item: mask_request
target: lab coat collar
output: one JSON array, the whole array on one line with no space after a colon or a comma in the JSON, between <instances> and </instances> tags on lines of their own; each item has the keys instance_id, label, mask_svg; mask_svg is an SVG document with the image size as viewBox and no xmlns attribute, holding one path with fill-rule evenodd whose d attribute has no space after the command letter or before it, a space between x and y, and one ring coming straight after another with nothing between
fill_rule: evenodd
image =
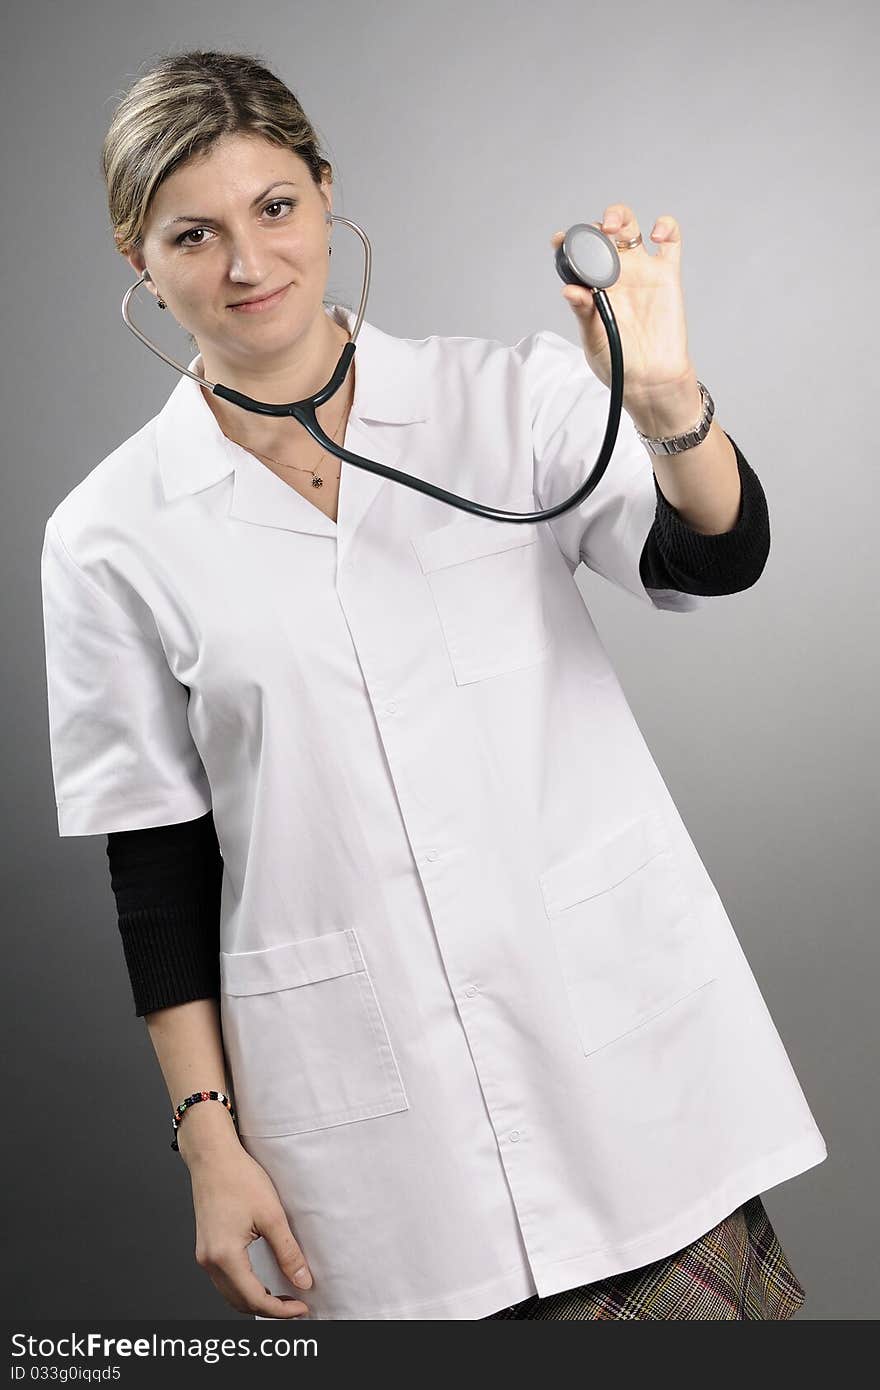
<instances>
[{"instance_id":1,"label":"lab coat collar","mask_svg":"<svg viewBox=\"0 0 880 1390\"><path fill-rule=\"evenodd\" d=\"M355 465L345 471L340 491L337 523L304 498L252 454L226 438L200 388L190 377L182 376L156 419L156 440L160 478L166 501L199 492L235 472L229 515L244 521L348 539L387 479ZM347 438L350 449L394 468L404 447L393 431L382 427L427 420L427 383L413 343L385 333L364 319L358 334L354 361L355 385ZM334 303L330 311L337 322L352 330L356 312ZM203 375L200 353L187 366Z\"/></svg>"}]
</instances>

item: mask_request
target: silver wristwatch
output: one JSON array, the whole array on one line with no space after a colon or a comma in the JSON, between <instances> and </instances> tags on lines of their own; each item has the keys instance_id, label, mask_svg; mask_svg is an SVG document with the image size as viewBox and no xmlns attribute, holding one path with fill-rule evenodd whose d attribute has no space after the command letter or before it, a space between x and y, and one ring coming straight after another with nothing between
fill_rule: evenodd
<instances>
[{"instance_id":1,"label":"silver wristwatch","mask_svg":"<svg viewBox=\"0 0 880 1390\"><path fill-rule=\"evenodd\" d=\"M648 437L636 430L640 441L654 454L671 454L683 452L699 444L708 433L714 414L714 401L705 385L698 381L702 399L702 412L700 420L695 427L677 436L661 438Z\"/></svg>"}]
</instances>

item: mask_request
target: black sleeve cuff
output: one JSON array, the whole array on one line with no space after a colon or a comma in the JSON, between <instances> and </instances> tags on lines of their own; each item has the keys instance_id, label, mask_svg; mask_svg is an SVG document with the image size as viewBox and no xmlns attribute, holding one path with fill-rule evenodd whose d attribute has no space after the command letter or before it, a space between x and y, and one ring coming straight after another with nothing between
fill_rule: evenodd
<instances>
[{"instance_id":1,"label":"black sleeve cuff","mask_svg":"<svg viewBox=\"0 0 880 1390\"><path fill-rule=\"evenodd\" d=\"M107 851L121 937L134 998L136 1016L196 998L219 997L219 921L223 865L211 812L196 820L133 831L111 832L107 838Z\"/></svg>"},{"instance_id":2,"label":"black sleeve cuff","mask_svg":"<svg viewBox=\"0 0 880 1390\"><path fill-rule=\"evenodd\" d=\"M654 476L657 504L654 523L645 543L640 560L640 575L646 588L671 589L701 595L717 595L738 592L754 584L763 571L770 550L770 531L767 501L760 481L732 438L727 434L736 454L742 494L739 515L732 529L716 535L707 535L694 530L667 500Z\"/></svg>"},{"instance_id":3,"label":"black sleeve cuff","mask_svg":"<svg viewBox=\"0 0 880 1390\"><path fill-rule=\"evenodd\" d=\"M219 952L219 913L214 902L206 900L140 909L121 915L118 923L131 984L136 1016L200 998L220 998Z\"/></svg>"}]
</instances>

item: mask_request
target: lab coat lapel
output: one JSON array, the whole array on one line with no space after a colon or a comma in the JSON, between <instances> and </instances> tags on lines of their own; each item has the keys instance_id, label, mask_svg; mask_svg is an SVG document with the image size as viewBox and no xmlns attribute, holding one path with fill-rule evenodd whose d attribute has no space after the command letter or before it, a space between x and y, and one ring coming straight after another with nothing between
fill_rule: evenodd
<instances>
[{"instance_id":1,"label":"lab coat lapel","mask_svg":"<svg viewBox=\"0 0 880 1390\"><path fill-rule=\"evenodd\" d=\"M356 531L381 488L390 481L378 474L354 464L342 463L336 523L247 451L243 451L244 457L237 459L229 515L241 521L337 538L340 564L344 559ZM368 429L351 417L345 436L345 448L393 468L397 466L402 447L392 442L393 431L378 426Z\"/></svg>"},{"instance_id":2,"label":"lab coat lapel","mask_svg":"<svg viewBox=\"0 0 880 1390\"><path fill-rule=\"evenodd\" d=\"M234 473L228 515L243 522L336 538L341 563L356 532L380 490L391 480L355 464L343 464L336 523L247 450L226 438L196 382L183 376L157 419L157 444L162 485L167 499L198 491ZM364 320L359 331L354 361L355 390L345 437L345 447L394 469L404 451L397 426L427 419L426 388L417 361L417 345L382 332ZM335 321L351 329L357 314L344 306L332 305ZM188 364L191 370L201 371L199 354Z\"/></svg>"},{"instance_id":3,"label":"lab coat lapel","mask_svg":"<svg viewBox=\"0 0 880 1390\"><path fill-rule=\"evenodd\" d=\"M338 504L338 521L336 529L338 549L337 567L345 561L359 526L381 490L393 485L389 479L355 464L343 462L342 466ZM345 436L347 449L391 468L398 468L403 446L395 440L395 429L377 424L366 427L358 419L351 419Z\"/></svg>"},{"instance_id":4,"label":"lab coat lapel","mask_svg":"<svg viewBox=\"0 0 880 1390\"><path fill-rule=\"evenodd\" d=\"M354 360L355 388L345 439L346 449L392 469L399 468L407 433L402 427L426 420L429 368L418 343L388 335L363 319L358 335ZM390 480L357 464L342 463L336 534L338 546L337 565L343 563L365 517L382 489L394 485ZM336 321L351 331L357 314L344 306L334 305L331 310Z\"/></svg>"},{"instance_id":5,"label":"lab coat lapel","mask_svg":"<svg viewBox=\"0 0 880 1390\"><path fill-rule=\"evenodd\" d=\"M230 517L249 523L334 537L337 533L337 525L317 507L298 494L292 487L248 451L241 450L242 457L236 459L233 490L228 513ZM315 444L316 458L319 449Z\"/></svg>"}]
</instances>

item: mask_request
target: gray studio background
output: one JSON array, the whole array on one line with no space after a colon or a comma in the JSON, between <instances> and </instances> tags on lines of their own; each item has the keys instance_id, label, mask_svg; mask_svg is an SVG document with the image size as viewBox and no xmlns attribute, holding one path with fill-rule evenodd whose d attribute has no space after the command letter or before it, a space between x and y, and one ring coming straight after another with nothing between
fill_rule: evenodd
<instances>
[{"instance_id":1,"label":"gray studio background","mask_svg":"<svg viewBox=\"0 0 880 1390\"><path fill-rule=\"evenodd\" d=\"M291 3L178 0L17 3L6 14L2 68L2 320L4 719L3 801L6 1317L237 1319L196 1262L189 1174L169 1145L169 1103L143 1020L135 1019L101 837L58 838L49 760L39 565L45 518L80 478L159 410L180 378L125 330L119 304L133 274L112 246L98 156L115 98L150 58L191 47L255 50L290 84L315 122L336 171L334 210L364 225L375 250L368 320L399 336L472 335L511 341L542 327L579 339L551 259L550 234L620 201L633 205L645 233L661 212L680 219L691 355L718 413L761 479L770 505L772 553L757 586L688 614L652 612L583 567L576 574L644 734L732 920L829 1149L827 1161L764 1194L766 1208L808 1296L800 1320L877 1318L878 985L877 484L878 183L875 177L877 12L873 4L757 3L465 3ZM362 271L357 237L338 228L328 294L356 305ZM155 307L141 294L132 307L147 331L158 328ZM187 362L190 346L180 329L168 339Z\"/></svg>"}]
</instances>

